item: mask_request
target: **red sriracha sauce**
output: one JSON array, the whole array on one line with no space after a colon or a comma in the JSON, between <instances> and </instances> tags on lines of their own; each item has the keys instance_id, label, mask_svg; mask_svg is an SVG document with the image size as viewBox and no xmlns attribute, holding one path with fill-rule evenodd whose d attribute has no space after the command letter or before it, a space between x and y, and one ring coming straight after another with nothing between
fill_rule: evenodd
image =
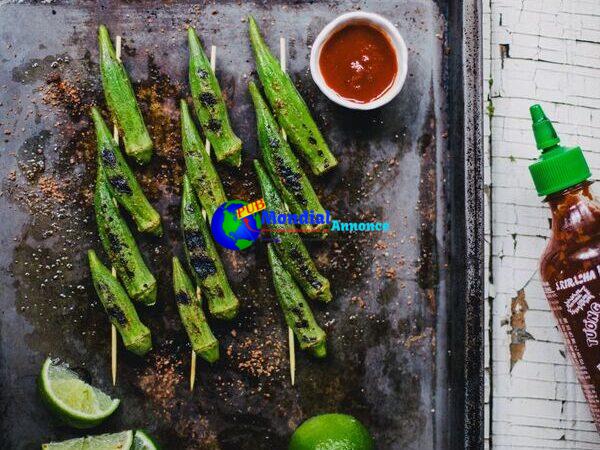
<instances>
[{"instance_id":1,"label":"red sriracha sauce","mask_svg":"<svg viewBox=\"0 0 600 450\"><path fill-rule=\"evenodd\" d=\"M545 196L552 213L552 232L541 260L540 270L544 291L564 338L597 429L600 431L600 203L595 200L590 190L590 171L580 147L569 148L559 145L560 139L539 105L534 105L530 109L537 146L542 152L540 159L529 168L539 195Z\"/></svg>"},{"instance_id":2,"label":"red sriracha sauce","mask_svg":"<svg viewBox=\"0 0 600 450\"><path fill-rule=\"evenodd\" d=\"M346 26L334 32L325 43L321 50L319 60L319 67L325 83L333 90L341 96L349 100L359 103L368 103L380 97L391 87L398 72L397 58L393 46L385 33L377 28L366 23L354 23Z\"/></svg>"}]
</instances>

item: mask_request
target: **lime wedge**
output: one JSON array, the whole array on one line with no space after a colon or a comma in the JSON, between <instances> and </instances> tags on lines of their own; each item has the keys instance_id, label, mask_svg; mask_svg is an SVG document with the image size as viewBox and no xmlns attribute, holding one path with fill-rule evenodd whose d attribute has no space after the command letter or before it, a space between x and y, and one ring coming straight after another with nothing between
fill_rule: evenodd
<instances>
[{"instance_id":1,"label":"lime wedge","mask_svg":"<svg viewBox=\"0 0 600 450\"><path fill-rule=\"evenodd\" d=\"M98 389L80 380L77 375L66 366L58 361L47 358L42 368L38 383L41 397L53 413L67 424L76 428L90 428L100 424L115 411L121 401L113 399Z\"/></svg>"},{"instance_id":2,"label":"lime wedge","mask_svg":"<svg viewBox=\"0 0 600 450\"><path fill-rule=\"evenodd\" d=\"M343 414L324 414L310 418L300 425L293 434L289 445L288 450L375 450L375 444L371 435L367 429L358 420L351 416Z\"/></svg>"},{"instance_id":3,"label":"lime wedge","mask_svg":"<svg viewBox=\"0 0 600 450\"><path fill-rule=\"evenodd\" d=\"M91 436L60 442L44 444L42 446L42 450L130 450L133 443L133 431L125 431L119 433Z\"/></svg>"},{"instance_id":4,"label":"lime wedge","mask_svg":"<svg viewBox=\"0 0 600 450\"><path fill-rule=\"evenodd\" d=\"M136 430L135 432L133 445L132 450L160 450L160 446L147 434L142 430Z\"/></svg>"}]
</instances>

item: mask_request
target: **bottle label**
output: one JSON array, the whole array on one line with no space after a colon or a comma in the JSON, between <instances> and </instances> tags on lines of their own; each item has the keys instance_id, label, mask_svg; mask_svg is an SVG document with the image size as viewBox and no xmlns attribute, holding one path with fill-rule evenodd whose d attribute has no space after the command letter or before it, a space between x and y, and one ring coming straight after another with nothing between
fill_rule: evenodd
<instances>
[{"instance_id":1,"label":"bottle label","mask_svg":"<svg viewBox=\"0 0 600 450\"><path fill-rule=\"evenodd\" d=\"M545 294L558 321L559 327L563 334L586 398L589 404L592 415L596 423L600 423L600 393L596 387L600 385L600 265L561 279L549 280L543 283Z\"/></svg>"}]
</instances>

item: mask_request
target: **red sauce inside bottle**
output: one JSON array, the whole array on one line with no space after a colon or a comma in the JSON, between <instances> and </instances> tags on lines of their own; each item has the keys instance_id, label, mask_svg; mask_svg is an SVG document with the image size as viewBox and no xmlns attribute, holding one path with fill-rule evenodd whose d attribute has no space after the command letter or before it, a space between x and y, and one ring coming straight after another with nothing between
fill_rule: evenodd
<instances>
[{"instance_id":1,"label":"red sauce inside bottle","mask_svg":"<svg viewBox=\"0 0 600 450\"><path fill-rule=\"evenodd\" d=\"M395 51L388 37L382 31L366 23L354 23L346 26L338 30L326 41L321 50L319 61L319 66L325 83L342 97L358 103L368 103L380 97L391 87L398 72L398 66Z\"/></svg>"},{"instance_id":2,"label":"red sauce inside bottle","mask_svg":"<svg viewBox=\"0 0 600 450\"><path fill-rule=\"evenodd\" d=\"M552 211L552 234L541 261L541 275L545 293L564 336L580 382L598 430L600 431L600 205L592 195L588 181L547 197Z\"/></svg>"}]
</instances>

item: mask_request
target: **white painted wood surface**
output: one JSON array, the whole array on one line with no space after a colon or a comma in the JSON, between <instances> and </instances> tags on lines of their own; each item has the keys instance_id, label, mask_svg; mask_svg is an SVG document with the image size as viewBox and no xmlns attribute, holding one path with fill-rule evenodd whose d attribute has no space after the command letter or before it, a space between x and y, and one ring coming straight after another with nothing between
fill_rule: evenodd
<instances>
[{"instance_id":1,"label":"white painted wood surface","mask_svg":"<svg viewBox=\"0 0 600 450\"><path fill-rule=\"evenodd\" d=\"M600 0L484 0L484 73L489 116L485 119L487 165L486 170L487 246L488 258L486 295L488 317L487 367L486 444L493 449L600 449L600 435L596 432L572 367L565 357L565 347L541 288L537 265L549 232L549 211L536 195L527 168L536 154L527 108L533 103L541 103L566 145L579 145L583 148L596 180L600 175ZM511 367L511 302L522 288L528 307L524 317L527 331L533 338L526 341L523 357ZM600 195L600 182L593 191Z\"/></svg>"}]
</instances>

